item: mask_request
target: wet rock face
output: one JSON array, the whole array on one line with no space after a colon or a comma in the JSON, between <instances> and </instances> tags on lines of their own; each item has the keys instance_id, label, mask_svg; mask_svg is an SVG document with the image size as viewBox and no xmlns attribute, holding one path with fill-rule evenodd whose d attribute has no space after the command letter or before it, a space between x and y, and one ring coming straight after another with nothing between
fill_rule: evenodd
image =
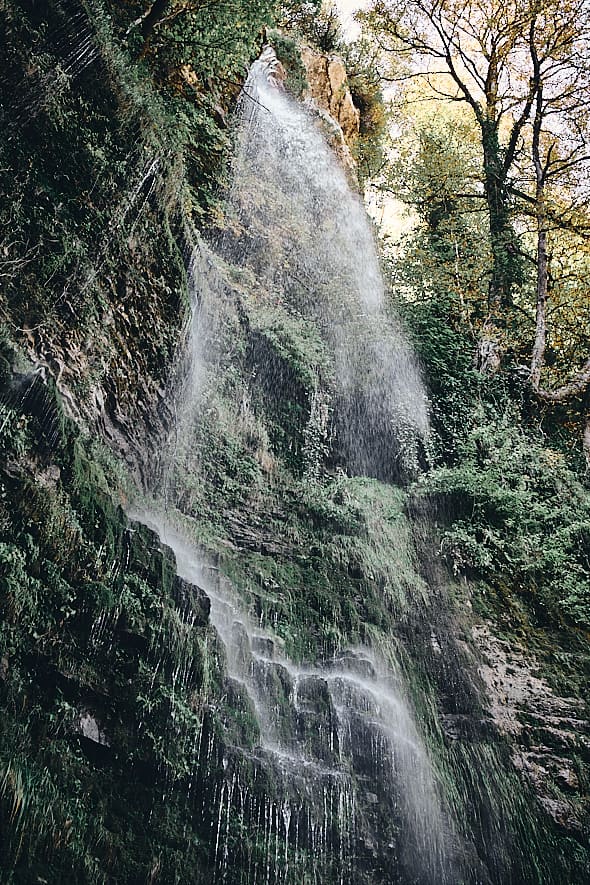
<instances>
[{"instance_id":1,"label":"wet rock face","mask_svg":"<svg viewBox=\"0 0 590 885\"><path fill-rule=\"evenodd\" d=\"M192 625L198 627L206 627L209 621L210 605L210 601L203 590L199 587L184 580L176 575L172 590L174 600L181 610L190 613Z\"/></svg>"},{"instance_id":2,"label":"wet rock face","mask_svg":"<svg viewBox=\"0 0 590 885\"><path fill-rule=\"evenodd\" d=\"M329 113L340 126L347 144L352 147L359 135L360 119L360 113L354 105L348 84L346 68L343 61L340 57L332 55L325 55L309 48L303 48L302 53L302 59L306 68L310 95L319 107Z\"/></svg>"},{"instance_id":3,"label":"wet rock face","mask_svg":"<svg viewBox=\"0 0 590 885\"><path fill-rule=\"evenodd\" d=\"M57 388L65 415L106 441L143 478L142 451L148 438L154 443L166 433L169 409L165 387L188 308L185 292L184 231L178 191L180 149L166 150L168 135L165 125L154 126L149 114L140 111L127 87L128 66L112 56L114 33L107 38L92 3L50 1L0 4L3 127L13 147L3 167L4 206L20 206L18 219L2 220L13 231L5 258L12 272L3 275L3 319L28 362L27 373ZM33 222L42 201L42 218Z\"/></svg>"},{"instance_id":4,"label":"wet rock face","mask_svg":"<svg viewBox=\"0 0 590 885\"><path fill-rule=\"evenodd\" d=\"M360 123L360 112L355 106L349 89L346 70L343 60L336 55L326 55L308 47L303 47L301 55L307 73L308 87L307 98L315 107L326 124L326 134L340 161L348 169L353 170L357 167L352 153L359 137Z\"/></svg>"},{"instance_id":5,"label":"wet rock face","mask_svg":"<svg viewBox=\"0 0 590 885\"><path fill-rule=\"evenodd\" d=\"M474 626L474 636L483 653L484 662L479 671L487 690L492 718L499 732L510 740L514 765L532 787L545 811L559 827L579 836L584 831L589 812L588 799L581 794L578 767L590 762L590 724L584 702L574 697L561 697L554 692L545 679L538 675L538 663L530 653L494 636L487 624Z\"/></svg>"},{"instance_id":6,"label":"wet rock face","mask_svg":"<svg viewBox=\"0 0 590 885\"><path fill-rule=\"evenodd\" d=\"M261 55L259 61L266 68L266 75L269 83L276 88L284 89L284 85L287 78L287 72L277 57L272 47L266 46Z\"/></svg>"}]
</instances>

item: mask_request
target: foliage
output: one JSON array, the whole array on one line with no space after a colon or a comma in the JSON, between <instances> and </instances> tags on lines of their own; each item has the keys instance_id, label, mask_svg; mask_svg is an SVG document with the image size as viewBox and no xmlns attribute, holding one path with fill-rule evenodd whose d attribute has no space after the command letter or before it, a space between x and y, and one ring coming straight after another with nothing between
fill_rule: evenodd
<instances>
[{"instance_id":1,"label":"foliage","mask_svg":"<svg viewBox=\"0 0 590 885\"><path fill-rule=\"evenodd\" d=\"M383 172L385 161L385 144L388 132L389 114L383 97L378 55L376 48L369 40L362 38L349 43L343 43L339 50L345 63L348 83L353 101L360 114L359 139L355 149L361 183L370 181Z\"/></svg>"},{"instance_id":2,"label":"foliage","mask_svg":"<svg viewBox=\"0 0 590 885\"><path fill-rule=\"evenodd\" d=\"M383 186L396 197L412 208L417 216L417 223L406 236L401 253L392 261L391 268L396 288L404 287L410 298L447 298L457 320L460 316L463 325L477 329L486 315L490 260L491 256L487 244L487 226L474 185L478 179L479 153L473 141L473 129L463 117L455 114L433 116L427 114L410 119L407 134L397 142L397 157L390 165Z\"/></svg>"},{"instance_id":3,"label":"foliage","mask_svg":"<svg viewBox=\"0 0 590 885\"><path fill-rule=\"evenodd\" d=\"M450 205L460 205L466 196L485 205L488 220L485 235L489 252L489 288L479 337L478 362L483 371L497 371L507 351L520 350L528 364L529 382L540 398L550 402L565 401L586 391L590 378L590 363L582 337L574 334L560 357L547 348L547 326L555 344L563 337L558 324L564 318L563 297L565 287L575 309L577 297L571 261L563 278L560 260L553 262L553 251L579 249L588 232L588 218L582 207L588 177L587 120L590 107L585 86L590 78L590 69L585 62L590 36L590 20L585 2L537 4L501 3L459 4L426 0L410 0L400 5L374 0L366 17L382 48L394 59L389 75L404 86L406 101L438 101L444 109L457 103L464 107L479 141L479 181L472 188L449 191L446 173L438 175L438 183L446 194L440 204L446 216ZM576 355L567 372L560 367L541 380L546 355L558 364L573 349ZM526 349L521 335L512 340L513 329L528 325Z\"/></svg>"},{"instance_id":4,"label":"foliage","mask_svg":"<svg viewBox=\"0 0 590 885\"><path fill-rule=\"evenodd\" d=\"M487 221L482 211L482 196L478 185L480 157L474 130L465 115L449 109L433 117L430 110L415 111L407 119L407 133L397 141L397 154L382 185L413 210L414 224L399 242L388 246L388 267L394 289L400 297L400 309L421 325L419 335L441 335L440 323L444 321L461 338L465 365L476 359L477 343L485 328L488 308L488 285L492 258L489 247ZM559 264L563 282L556 276L552 285L544 375L553 386L565 383L573 368L586 357L588 306L580 301L578 272L585 264L585 249L573 251L571 236L555 231L550 236L553 263ZM504 383L510 386L512 377L527 378L534 327L536 292L532 278L514 296L514 308L506 314L500 339L503 352ZM549 434L562 426L560 446L578 452L584 411L584 397L572 398L559 409L543 410L538 417ZM444 410L448 418L457 412L451 402L437 401L450 369L439 347L434 365L429 369L430 356L426 354L426 366L434 395L434 415ZM434 325L430 332L422 317L431 312ZM446 436L446 451L452 452L452 440ZM471 376L465 378L469 389ZM562 431L569 427L569 436Z\"/></svg>"},{"instance_id":5,"label":"foliage","mask_svg":"<svg viewBox=\"0 0 590 885\"><path fill-rule=\"evenodd\" d=\"M5 447L0 468L0 872L13 885L37 881L101 883L212 881L211 834L221 822L219 797L231 776L231 741L237 739L255 748L260 738L250 709L233 701L202 596L175 579L175 562L150 531L128 522L118 503L125 495L125 481L104 450L65 417L55 386L16 361L3 341L0 353L0 441ZM225 147L225 115L245 63L258 44L260 25L270 20L271 4L169 4L170 18L143 29L148 2L108 3L111 20L97 3L87 4L94 16L69 17L70 3L10 2L11 51L3 44L8 86L23 87L32 104L23 130L14 103L5 112L13 153L2 145L2 187L15 198L3 203L3 220L14 235L0 252L12 326L38 323L32 345L50 365L54 353L82 354L76 393L86 393L108 377L106 413L117 414L127 395L141 401L144 381L157 386L166 375L183 315L183 226L212 211ZM352 641L379 640L391 650L404 643L418 698L431 685L429 636L439 614L435 594L418 572L404 491L363 477L345 477L328 461L330 372L326 355L311 327L278 309L264 317L244 309L227 334L235 338L183 452L177 475L180 503L195 519L196 531L240 584L260 624L273 624L293 657L330 656ZM495 580L505 568L517 568L519 591L542 601L553 618L563 609L582 624L588 537L584 495L558 452L529 448L543 467L536 474L526 462L527 438L513 430L514 413L496 428L474 409L483 387L470 367L458 287L448 277L433 302L434 274L407 310L437 399L435 418L440 469L424 482L427 493L452 502L456 519L445 537L449 559L459 567ZM248 831L228 804L226 830L239 856L261 861L284 844ZM88 38L98 68L69 69L74 60L58 39L64 28L68 47ZM295 383L287 396L271 378L252 395L252 370L271 365ZM552 532L547 558L535 564L518 520L539 539ZM355 87L370 108L378 109L373 76L361 63ZM436 266L443 274L448 245L459 229L455 218L442 236ZM82 732L81 717L91 716L103 737L98 742ZM478 519L475 529L459 508L471 496ZM263 792L249 768L238 786ZM223 872L228 884L241 881L245 866ZM455 789L469 788L469 769ZM532 864L544 855L536 844ZM329 27L322 38L334 48Z\"/></svg>"},{"instance_id":6,"label":"foliage","mask_svg":"<svg viewBox=\"0 0 590 885\"><path fill-rule=\"evenodd\" d=\"M139 2L109 4L118 26L125 35L131 51L142 55L148 61L156 76L163 84L170 83L186 65L196 76L199 89L205 89L207 84L219 86L221 80L231 83L240 77L260 46L260 36L265 26L271 25L277 12L278 4L273 0L237 1L231 4L203 3L188 3L172 0L165 7L148 32L144 25L149 12L158 4Z\"/></svg>"},{"instance_id":7,"label":"foliage","mask_svg":"<svg viewBox=\"0 0 590 885\"><path fill-rule=\"evenodd\" d=\"M586 235L559 229L550 223L548 233L549 271L547 311L547 337L542 369L542 383L546 389L557 389L567 383L588 358L588 342L590 338L590 306L587 290L590 257ZM518 297L518 306L525 306L530 317L533 313L533 300L529 294L528 298ZM527 338L530 342L532 321L525 325Z\"/></svg>"},{"instance_id":8,"label":"foliage","mask_svg":"<svg viewBox=\"0 0 590 885\"><path fill-rule=\"evenodd\" d=\"M291 93L299 99L308 87L305 67L302 62L300 48L296 39L278 30L267 30L267 40L273 47L279 60L287 73L286 84Z\"/></svg>"},{"instance_id":9,"label":"foliage","mask_svg":"<svg viewBox=\"0 0 590 885\"><path fill-rule=\"evenodd\" d=\"M499 415L482 405L472 426L458 446L459 465L436 469L424 481L418 493L434 496L449 522L443 534L441 550L455 572L486 578L492 584L500 583L510 588L510 593L524 597L536 612L542 624L559 623L565 617L586 628L590 627L590 497L562 453L555 450L537 433L533 434L520 428L514 406L509 404Z\"/></svg>"},{"instance_id":10,"label":"foliage","mask_svg":"<svg viewBox=\"0 0 590 885\"><path fill-rule=\"evenodd\" d=\"M48 875L55 881L90 883L139 881L148 877L155 851L169 858L163 881L174 882L192 849L177 841L190 818L193 846L201 845L195 815L186 809L187 784L195 774L198 741L206 716L204 697L219 692L220 662L198 592L189 597L178 583L172 555L162 550L151 533L139 525L130 526L116 501L124 486L120 470L98 444L83 436L61 413L55 390L42 384L34 397L12 397L13 378L5 375L0 395L3 411L20 430L0 465L0 713L0 825L2 836L0 879L21 884ZM103 744L85 736L80 720L91 715L105 736ZM41 444L38 404L42 404L46 424L56 430ZM148 841L145 834L145 813L156 815ZM207 869L207 855L195 847L199 868ZM5 346L4 352L10 366L17 361Z\"/></svg>"},{"instance_id":11,"label":"foliage","mask_svg":"<svg viewBox=\"0 0 590 885\"><path fill-rule=\"evenodd\" d=\"M343 37L337 5L331 0L313 0L313 2L297 3L291 0L283 5L283 19L282 24L324 53L340 52L343 46Z\"/></svg>"},{"instance_id":12,"label":"foliage","mask_svg":"<svg viewBox=\"0 0 590 885\"><path fill-rule=\"evenodd\" d=\"M416 298L410 301L399 299L397 305L423 367L431 405L431 443L430 455L434 464L455 464L462 459L460 449L465 434L473 424L474 414L482 388L482 377L473 367L473 335L462 325L457 312L457 306L450 297Z\"/></svg>"}]
</instances>

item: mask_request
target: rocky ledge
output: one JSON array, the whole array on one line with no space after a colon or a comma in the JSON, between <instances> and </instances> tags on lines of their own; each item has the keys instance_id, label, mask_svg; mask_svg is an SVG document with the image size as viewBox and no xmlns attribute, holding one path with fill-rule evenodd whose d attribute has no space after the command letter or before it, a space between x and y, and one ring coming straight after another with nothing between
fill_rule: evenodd
<instances>
[{"instance_id":1,"label":"rocky ledge","mask_svg":"<svg viewBox=\"0 0 590 885\"><path fill-rule=\"evenodd\" d=\"M473 627L474 638L481 651L483 662L479 669L488 697L490 714L498 731L510 740L514 765L530 783L544 809L559 826L579 838L583 836L590 812L589 799L584 790L580 775L580 766L590 762L590 724L585 703L577 698L559 696L539 673L540 664L530 652L495 636L487 623Z\"/></svg>"},{"instance_id":2,"label":"rocky ledge","mask_svg":"<svg viewBox=\"0 0 590 885\"><path fill-rule=\"evenodd\" d=\"M336 55L324 54L308 47L303 47L301 53L302 60L305 67L308 84L306 98L308 103L312 104L326 124L326 134L337 155L345 168L352 171L356 170L356 162L354 158L354 149L358 141L360 128L360 113L354 104L348 83L346 68L343 59Z\"/></svg>"}]
</instances>

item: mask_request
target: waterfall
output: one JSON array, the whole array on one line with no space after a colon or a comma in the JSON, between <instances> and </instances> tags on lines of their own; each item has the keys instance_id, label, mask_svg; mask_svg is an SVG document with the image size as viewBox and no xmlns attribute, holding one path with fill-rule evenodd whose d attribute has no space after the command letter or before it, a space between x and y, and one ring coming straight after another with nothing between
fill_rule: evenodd
<instances>
[{"instance_id":1,"label":"waterfall","mask_svg":"<svg viewBox=\"0 0 590 885\"><path fill-rule=\"evenodd\" d=\"M233 707L256 722L255 738L225 748L225 785L219 797L208 797L217 807L214 855L216 881L225 881L227 863L237 864L222 824L231 811L240 815L243 828L252 831L265 819L265 861L243 883L318 883L399 883L406 885L454 885L448 841L451 837L438 799L428 758L402 692L400 678L370 648L349 648L331 659L297 665L282 652L279 638L247 615L236 589L198 547L173 526L166 512L136 508L128 514L151 528L175 553L179 577L204 590L210 601L210 618L226 653L226 695ZM241 856L239 867L251 868Z\"/></svg>"},{"instance_id":2,"label":"waterfall","mask_svg":"<svg viewBox=\"0 0 590 885\"><path fill-rule=\"evenodd\" d=\"M329 658L295 662L287 656L278 635L248 612L239 590L197 544L168 507L137 504L128 515L150 526L175 553L179 577L203 589L210 601L210 617L223 649L226 676L219 704L227 713L221 759L222 779L210 777L214 749L200 753L198 774L215 882L242 882L246 885L325 885L332 883L363 885L444 885L456 882L451 855L452 828L443 810L428 758L403 690L402 677L371 648L350 647ZM417 366L398 326L387 310L375 246L362 204L352 191L317 127L317 121L280 88L274 55L268 50L252 68L240 102L232 183L227 199L228 220L212 252L200 243L191 262L194 314L176 432L190 448L190 418L214 376L225 283L223 267L232 266L259 288L261 298L273 299L302 319L316 324L333 359L337 445L350 472L385 478L395 474L400 461L410 468L428 428L427 408ZM254 842L240 839L239 832L255 835Z\"/></svg>"},{"instance_id":3,"label":"waterfall","mask_svg":"<svg viewBox=\"0 0 590 885\"><path fill-rule=\"evenodd\" d=\"M372 232L360 197L352 191L344 172L318 128L318 120L277 85L276 58L269 47L253 65L242 95L228 211L231 221L221 249L229 260L252 270L260 286L304 316L315 319L330 344L334 357L338 399L337 408L339 437L345 461L351 471L389 479L395 472L395 460L408 468L415 465L419 444L428 434L428 410L420 375L414 356L393 316L386 310L383 282Z\"/></svg>"}]
</instances>

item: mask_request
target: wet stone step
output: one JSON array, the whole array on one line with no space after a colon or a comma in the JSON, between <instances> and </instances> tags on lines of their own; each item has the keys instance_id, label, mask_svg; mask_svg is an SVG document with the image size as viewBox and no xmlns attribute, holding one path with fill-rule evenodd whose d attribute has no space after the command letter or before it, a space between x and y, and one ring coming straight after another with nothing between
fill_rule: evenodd
<instances>
[{"instance_id":1,"label":"wet stone step","mask_svg":"<svg viewBox=\"0 0 590 885\"><path fill-rule=\"evenodd\" d=\"M374 791L378 792L377 785L382 783L389 778L394 769L394 760L391 743L381 728L377 727L363 716L351 711L345 722L342 732L344 736L341 747L341 752L349 757L353 769L356 774L375 784Z\"/></svg>"},{"instance_id":2,"label":"wet stone step","mask_svg":"<svg viewBox=\"0 0 590 885\"><path fill-rule=\"evenodd\" d=\"M334 709L331 695L327 681L321 676L312 675L300 677L295 684L295 696L298 709L306 709L321 714L329 713L333 715Z\"/></svg>"},{"instance_id":3,"label":"wet stone step","mask_svg":"<svg viewBox=\"0 0 590 885\"><path fill-rule=\"evenodd\" d=\"M362 678L371 680L376 678L376 674L374 665L370 658L352 650L341 654L336 660L333 665L334 669L347 671Z\"/></svg>"},{"instance_id":4,"label":"wet stone step","mask_svg":"<svg viewBox=\"0 0 590 885\"><path fill-rule=\"evenodd\" d=\"M260 731L255 709L246 685L238 680L227 676L224 686L224 698L222 722L226 730L227 737L230 743L238 747L253 747L260 741Z\"/></svg>"},{"instance_id":5,"label":"wet stone step","mask_svg":"<svg viewBox=\"0 0 590 885\"><path fill-rule=\"evenodd\" d=\"M231 643L229 646L228 651L233 669L240 675L250 673L252 666L252 654L248 634L242 622L235 620L231 627Z\"/></svg>"},{"instance_id":6,"label":"wet stone step","mask_svg":"<svg viewBox=\"0 0 590 885\"><path fill-rule=\"evenodd\" d=\"M286 703L290 703L290 699L293 694L294 686L292 678L289 672L285 666L278 662L272 661L268 661L264 659L254 658L252 661L252 677L255 684L259 690L267 692L266 698L269 703L271 698L283 698Z\"/></svg>"},{"instance_id":7,"label":"wet stone step","mask_svg":"<svg viewBox=\"0 0 590 885\"><path fill-rule=\"evenodd\" d=\"M340 747L338 730L339 722L337 714L332 702L328 684L321 677L313 676L307 676L297 681L295 688L295 704L297 711L297 733L307 752L316 758L332 765L336 765L339 759Z\"/></svg>"},{"instance_id":8,"label":"wet stone step","mask_svg":"<svg viewBox=\"0 0 590 885\"><path fill-rule=\"evenodd\" d=\"M255 695L259 698L261 708L263 708L267 723L272 731L271 737L283 744L291 744L295 741L297 720L295 707L292 702L293 692L293 681L287 669L280 663L252 657L251 670L251 679Z\"/></svg>"},{"instance_id":9,"label":"wet stone step","mask_svg":"<svg viewBox=\"0 0 590 885\"><path fill-rule=\"evenodd\" d=\"M339 676L330 681L332 696L337 707L342 707L359 712L374 717L378 717L380 710L378 702L374 695L366 690L363 686L347 678Z\"/></svg>"},{"instance_id":10,"label":"wet stone step","mask_svg":"<svg viewBox=\"0 0 590 885\"><path fill-rule=\"evenodd\" d=\"M275 642L270 637L262 636L251 636L251 646L253 654L272 660L275 655Z\"/></svg>"},{"instance_id":11,"label":"wet stone step","mask_svg":"<svg viewBox=\"0 0 590 885\"><path fill-rule=\"evenodd\" d=\"M185 612L189 612L193 615L192 619L195 627L204 627L208 624L209 620L211 605L210 601L205 592L198 586L176 576L173 587L173 596L176 602Z\"/></svg>"}]
</instances>

